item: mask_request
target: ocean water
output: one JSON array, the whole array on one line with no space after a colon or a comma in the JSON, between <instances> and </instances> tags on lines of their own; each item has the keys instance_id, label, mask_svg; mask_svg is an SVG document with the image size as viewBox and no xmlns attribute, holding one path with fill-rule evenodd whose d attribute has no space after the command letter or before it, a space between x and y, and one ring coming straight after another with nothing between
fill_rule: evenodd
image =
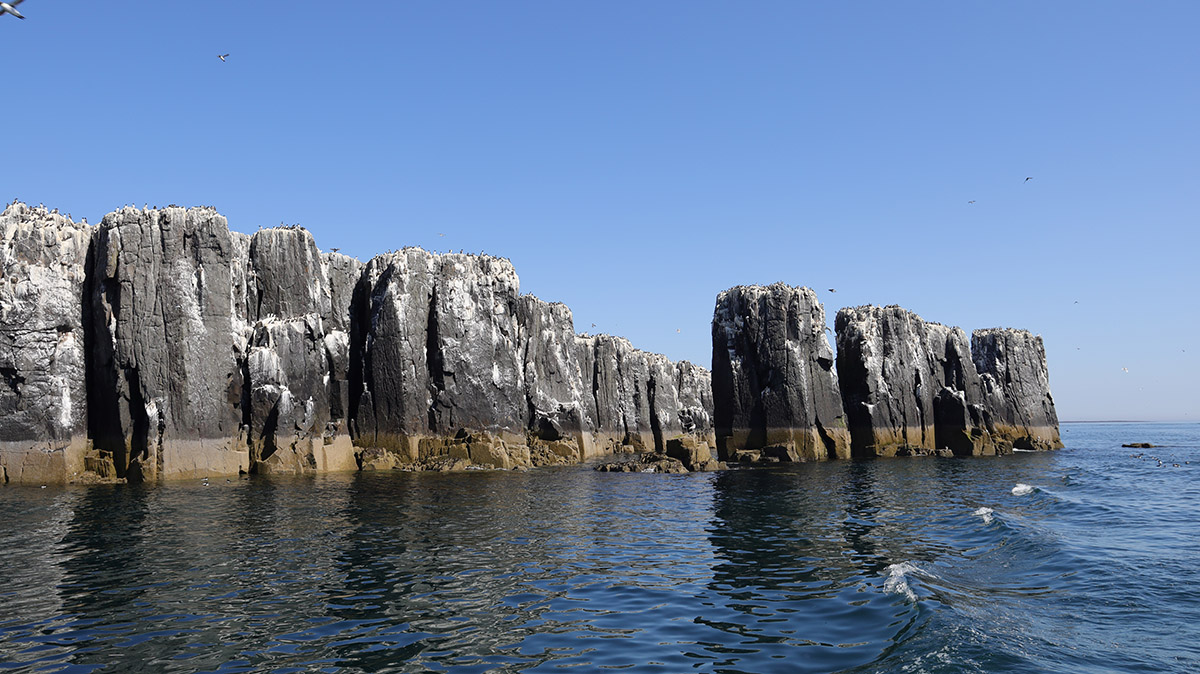
<instances>
[{"instance_id":1,"label":"ocean water","mask_svg":"<svg viewBox=\"0 0 1200 674\"><path fill-rule=\"evenodd\" d=\"M793 465L688 475L597 473L585 467L507 473L327 475L307 478L247 478L146 486L0 487L0 670L52 672L517 672L633 670L668 672L1197 672L1200 661L1200 424L1063 424L1066 450L991 458L919 458ZM1164 445L1150 450L1122 449L1135 440Z\"/></svg>"}]
</instances>

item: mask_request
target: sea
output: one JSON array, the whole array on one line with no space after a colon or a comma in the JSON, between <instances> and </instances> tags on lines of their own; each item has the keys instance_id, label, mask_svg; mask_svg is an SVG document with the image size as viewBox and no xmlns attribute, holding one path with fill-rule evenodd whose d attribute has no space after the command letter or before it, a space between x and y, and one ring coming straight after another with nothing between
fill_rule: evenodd
<instances>
[{"instance_id":1,"label":"sea","mask_svg":"<svg viewBox=\"0 0 1200 674\"><path fill-rule=\"evenodd\" d=\"M325 474L305 477L232 477L159 484L0 488L0 670L23 672L577 672L597 671L762 673L777 672L1198 672L1200 661L1200 424L1071 423L1061 426L1066 449L997 457L888 459L760 466L686 475L594 472L589 465L515 472ZM1133 441L1154 443L1151 449L1122 448Z\"/></svg>"}]
</instances>

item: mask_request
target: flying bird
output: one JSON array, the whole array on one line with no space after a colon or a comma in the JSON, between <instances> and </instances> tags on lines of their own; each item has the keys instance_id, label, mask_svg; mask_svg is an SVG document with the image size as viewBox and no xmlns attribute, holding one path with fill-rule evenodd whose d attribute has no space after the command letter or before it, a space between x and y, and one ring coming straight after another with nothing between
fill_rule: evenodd
<instances>
[{"instance_id":1,"label":"flying bird","mask_svg":"<svg viewBox=\"0 0 1200 674\"><path fill-rule=\"evenodd\" d=\"M1123 372L1128 373L1128 368L1123 367L1122 370Z\"/></svg>"},{"instance_id":2,"label":"flying bird","mask_svg":"<svg viewBox=\"0 0 1200 674\"><path fill-rule=\"evenodd\" d=\"M679 329L677 329L676 332L679 333L682 331Z\"/></svg>"},{"instance_id":3,"label":"flying bird","mask_svg":"<svg viewBox=\"0 0 1200 674\"><path fill-rule=\"evenodd\" d=\"M828 292L832 293L836 293L837 292L836 289L832 288L830 288L829 287Z\"/></svg>"},{"instance_id":4,"label":"flying bird","mask_svg":"<svg viewBox=\"0 0 1200 674\"><path fill-rule=\"evenodd\" d=\"M970 200L966 203L971 204L973 204L977 202L974 200Z\"/></svg>"},{"instance_id":5,"label":"flying bird","mask_svg":"<svg viewBox=\"0 0 1200 674\"><path fill-rule=\"evenodd\" d=\"M223 62L225 62L227 57L231 54L227 53L225 54L218 55L218 58Z\"/></svg>"},{"instance_id":6,"label":"flying bird","mask_svg":"<svg viewBox=\"0 0 1200 674\"><path fill-rule=\"evenodd\" d=\"M11 0L11 2L0 2L0 15L6 14L10 14L19 19L24 19L25 17L16 10L14 6L21 4L24 0Z\"/></svg>"},{"instance_id":7,"label":"flying bird","mask_svg":"<svg viewBox=\"0 0 1200 674\"><path fill-rule=\"evenodd\" d=\"M333 247L335 248L331 248L331 252L333 252L335 253L339 251L340 249L341 248Z\"/></svg>"},{"instance_id":8,"label":"flying bird","mask_svg":"<svg viewBox=\"0 0 1200 674\"><path fill-rule=\"evenodd\" d=\"M445 236L444 233L438 233L439 238L440 237L444 237Z\"/></svg>"},{"instance_id":9,"label":"flying bird","mask_svg":"<svg viewBox=\"0 0 1200 674\"><path fill-rule=\"evenodd\" d=\"M1026 177L1024 181L1024 182L1028 182L1029 180L1034 179L1031 177Z\"/></svg>"}]
</instances>

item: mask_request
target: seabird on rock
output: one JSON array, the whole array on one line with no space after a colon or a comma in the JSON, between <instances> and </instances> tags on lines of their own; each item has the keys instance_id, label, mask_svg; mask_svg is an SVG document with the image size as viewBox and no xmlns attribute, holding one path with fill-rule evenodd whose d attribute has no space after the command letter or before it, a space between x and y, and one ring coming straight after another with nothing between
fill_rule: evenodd
<instances>
[{"instance_id":1,"label":"seabird on rock","mask_svg":"<svg viewBox=\"0 0 1200 674\"><path fill-rule=\"evenodd\" d=\"M225 62L227 57L231 54L227 53L226 54L218 55L218 58L223 62Z\"/></svg>"},{"instance_id":2,"label":"seabird on rock","mask_svg":"<svg viewBox=\"0 0 1200 674\"><path fill-rule=\"evenodd\" d=\"M24 0L12 0L9 2L0 2L0 16L6 13L10 14L19 19L24 19L25 17L16 10L14 6L21 4Z\"/></svg>"}]
</instances>

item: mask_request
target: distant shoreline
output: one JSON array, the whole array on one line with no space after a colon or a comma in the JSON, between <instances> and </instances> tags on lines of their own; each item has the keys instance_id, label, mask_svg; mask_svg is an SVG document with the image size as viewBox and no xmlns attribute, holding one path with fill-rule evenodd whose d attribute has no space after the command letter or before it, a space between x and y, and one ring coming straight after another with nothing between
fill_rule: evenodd
<instances>
[{"instance_id":1,"label":"distant shoreline","mask_svg":"<svg viewBox=\"0 0 1200 674\"><path fill-rule=\"evenodd\" d=\"M1151 421L1137 420L1072 420L1070 421L1060 421L1060 424L1089 424L1112 423L1119 423L1156 424L1179 423L1200 423L1198 420L1155 420Z\"/></svg>"}]
</instances>

